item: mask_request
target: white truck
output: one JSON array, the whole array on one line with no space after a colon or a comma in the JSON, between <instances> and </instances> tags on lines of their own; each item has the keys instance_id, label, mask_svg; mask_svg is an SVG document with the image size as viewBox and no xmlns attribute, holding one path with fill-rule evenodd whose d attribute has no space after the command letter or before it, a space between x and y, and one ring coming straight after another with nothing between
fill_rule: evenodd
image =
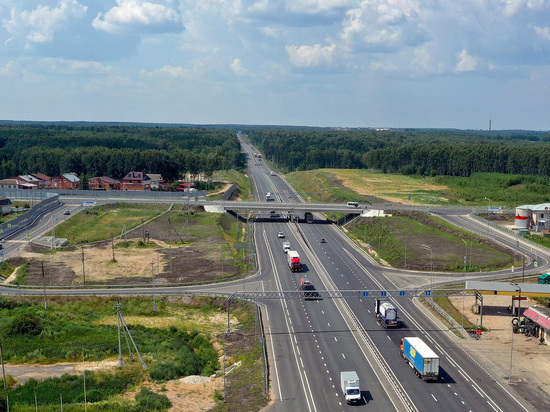
<instances>
[{"instance_id":1,"label":"white truck","mask_svg":"<svg viewBox=\"0 0 550 412\"><path fill-rule=\"evenodd\" d=\"M375 315L379 323L381 323L385 328L390 327L397 327L397 309L390 301L381 299L375 299Z\"/></svg>"},{"instance_id":2,"label":"white truck","mask_svg":"<svg viewBox=\"0 0 550 412\"><path fill-rule=\"evenodd\" d=\"M361 399L361 393L359 383L359 377L355 371L342 371L340 375L341 375L341 388L345 399L348 404L356 403L360 403Z\"/></svg>"},{"instance_id":3,"label":"white truck","mask_svg":"<svg viewBox=\"0 0 550 412\"><path fill-rule=\"evenodd\" d=\"M291 242L283 242L282 247L283 245L283 252L286 253L291 250L290 243Z\"/></svg>"},{"instance_id":4,"label":"white truck","mask_svg":"<svg viewBox=\"0 0 550 412\"><path fill-rule=\"evenodd\" d=\"M401 339L400 354L415 372L418 377L424 380L430 380L437 381L439 377L440 361L439 356L418 337L405 337Z\"/></svg>"}]
</instances>

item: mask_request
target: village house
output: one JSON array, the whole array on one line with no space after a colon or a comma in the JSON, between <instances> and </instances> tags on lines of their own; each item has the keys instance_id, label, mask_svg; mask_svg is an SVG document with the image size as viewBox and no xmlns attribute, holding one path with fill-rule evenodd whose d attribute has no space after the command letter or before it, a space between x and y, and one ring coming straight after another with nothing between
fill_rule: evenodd
<instances>
[{"instance_id":1,"label":"village house","mask_svg":"<svg viewBox=\"0 0 550 412\"><path fill-rule=\"evenodd\" d=\"M73 173L65 173L60 176L52 177L51 182L51 189L62 189L66 190L73 189L78 189L80 185L80 179Z\"/></svg>"},{"instance_id":2,"label":"village house","mask_svg":"<svg viewBox=\"0 0 550 412\"><path fill-rule=\"evenodd\" d=\"M6 197L0 197L0 205L2 209L2 215L10 214L12 210L12 203L10 199Z\"/></svg>"},{"instance_id":3,"label":"village house","mask_svg":"<svg viewBox=\"0 0 550 412\"><path fill-rule=\"evenodd\" d=\"M149 176L143 172L132 171L127 174L120 182L120 190L149 190L151 189Z\"/></svg>"},{"instance_id":4,"label":"village house","mask_svg":"<svg viewBox=\"0 0 550 412\"><path fill-rule=\"evenodd\" d=\"M150 181L149 180L150 187L151 189L156 190L163 189L166 185L166 184L161 174L157 174L147 173L146 175L149 177Z\"/></svg>"},{"instance_id":5,"label":"village house","mask_svg":"<svg viewBox=\"0 0 550 412\"><path fill-rule=\"evenodd\" d=\"M89 179L88 185L90 190L120 190L120 181L106 176L102 176L100 177L96 177Z\"/></svg>"},{"instance_id":6,"label":"village house","mask_svg":"<svg viewBox=\"0 0 550 412\"><path fill-rule=\"evenodd\" d=\"M29 183L26 181L17 177L15 178L4 179L0 180L0 188L3 189L37 189L39 185Z\"/></svg>"},{"instance_id":7,"label":"village house","mask_svg":"<svg viewBox=\"0 0 550 412\"><path fill-rule=\"evenodd\" d=\"M39 184L39 188L50 188L51 181L51 177L41 173L34 173L30 175L37 179Z\"/></svg>"}]
</instances>

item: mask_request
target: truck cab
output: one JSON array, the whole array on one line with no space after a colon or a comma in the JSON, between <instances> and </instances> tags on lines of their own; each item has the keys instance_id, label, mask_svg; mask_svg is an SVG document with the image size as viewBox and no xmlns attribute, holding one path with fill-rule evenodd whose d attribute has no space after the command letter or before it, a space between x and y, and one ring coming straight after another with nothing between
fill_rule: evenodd
<instances>
[{"instance_id":1,"label":"truck cab","mask_svg":"<svg viewBox=\"0 0 550 412\"><path fill-rule=\"evenodd\" d=\"M540 276L539 276L538 280L538 284L550 284L550 273L547 273Z\"/></svg>"}]
</instances>

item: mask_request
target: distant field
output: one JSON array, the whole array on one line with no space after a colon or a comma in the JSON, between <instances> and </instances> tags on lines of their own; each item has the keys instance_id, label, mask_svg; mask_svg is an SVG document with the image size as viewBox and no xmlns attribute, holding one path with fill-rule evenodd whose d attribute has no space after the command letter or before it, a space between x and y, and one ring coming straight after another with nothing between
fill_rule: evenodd
<instances>
[{"instance_id":1,"label":"distant field","mask_svg":"<svg viewBox=\"0 0 550 412\"><path fill-rule=\"evenodd\" d=\"M376 203L381 199L394 202L407 202L423 204L434 203L447 203L450 190L448 186L437 184L433 178L377 173L362 169L321 169L310 171L289 173L286 177L305 198L312 201L332 202L355 201L371 203Z\"/></svg>"},{"instance_id":2,"label":"distant field","mask_svg":"<svg viewBox=\"0 0 550 412\"><path fill-rule=\"evenodd\" d=\"M426 176L378 173L363 169L320 169L316 170L290 173L286 176L302 196L311 201L325 201L336 202L357 201L367 203L378 203L382 200L409 204L436 205L456 205L488 207L495 206L510 208L523 204L536 204L550 201L549 178L537 176L510 175L497 173L474 173L470 177L448 176Z\"/></svg>"}]
</instances>

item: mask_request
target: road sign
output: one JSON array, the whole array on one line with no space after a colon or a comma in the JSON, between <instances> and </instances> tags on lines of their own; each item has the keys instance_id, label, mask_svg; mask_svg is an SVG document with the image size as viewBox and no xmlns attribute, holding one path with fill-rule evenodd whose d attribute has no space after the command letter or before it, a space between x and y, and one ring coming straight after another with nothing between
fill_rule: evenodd
<instances>
[{"instance_id":1,"label":"road sign","mask_svg":"<svg viewBox=\"0 0 550 412\"><path fill-rule=\"evenodd\" d=\"M372 248L374 245L374 243L372 242L369 244Z\"/></svg>"},{"instance_id":2,"label":"road sign","mask_svg":"<svg viewBox=\"0 0 550 412\"><path fill-rule=\"evenodd\" d=\"M538 266L538 261L534 261L534 267L537 268Z\"/></svg>"},{"instance_id":3,"label":"road sign","mask_svg":"<svg viewBox=\"0 0 550 412\"><path fill-rule=\"evenodd\" d=\"M382 291L381 294L381 296L387 296L387 292L386 291Z\"/></svg>"},{"instance_id":4,"label":"road sign","mask_svg":"<svg viewBox=\"0 0 550 412\"><path fill-rule=\"evenodd\" d=\"M405 296L406 294L406 292L404 291L400 291L399 294L401 296Z\"/></svg>"},{"instance_id":5,"label":"road sign","mask_svg":"<svg viewBox=\"0 0 550 412\"><path fill-rule=\"evenodd\" d=\"M512 297L512 300L517 301L515 300L522 301L527 299L527 297L523 296L521 297L519 296L517 297Z\"/></svg>"},{"instance_id":6,"label":"road sign","mask_svg":"<svg viewBox=\"0 0 550 412\"><path fill-rule=\"evenodd\" d=\"M425 292L426 296L431 296L431 291L430 290L426 290Z\"/></svg>"},{"instance_id":7,"label":"road sign","mask_svg":"<svg viewBox=\"0 0 550 412\"><path fill-rule=\"evenodd\" d=\"M27 233L26 236L27 239L30 239L31 238L31 234L29 233Z\"/></svg>"},{"instance_id":8,"label":"road sign","mask_svg":"<svg viewBox=\"0 0 550 412\"><path fill-rule=\"evenodd\" d=\"M369 296L369 292L368 291L364 291L363 294L364 297L368 297Z\"/></svg>"}]
</instances>

